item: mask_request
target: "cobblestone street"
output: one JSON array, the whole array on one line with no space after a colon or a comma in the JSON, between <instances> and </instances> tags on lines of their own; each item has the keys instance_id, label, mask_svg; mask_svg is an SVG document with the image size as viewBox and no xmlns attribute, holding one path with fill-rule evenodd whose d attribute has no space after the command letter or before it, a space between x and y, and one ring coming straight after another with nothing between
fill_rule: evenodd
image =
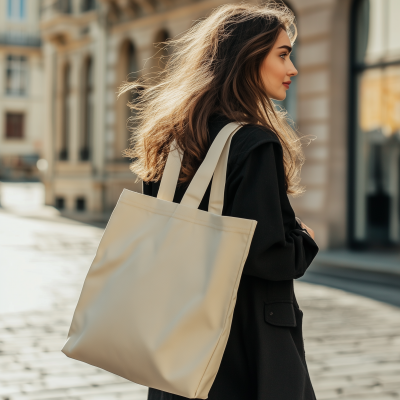
<instances>
[{"instance_id":1,"label":"cobblestone street","mask_svg":"<svg viewBox=\"0 0 400 400\"><path fill-rule=\"evenodd\" d=\"M110 400L117 399L146 400L147 389L101 370L68 358L60 351L65 341L74 308L84 279L103 231L102 229L61 218L54 209L39 206L13 209L6 204L12 204L3 192L2 208L0 208L0 399L5 400L79 400ZM297 281L296 286L297 296L304 313L304 323L306 354L318 400L341 399L345 400L368 399L375 400L400 399L400 309L338 290Z\"/></svg>"}]
</instances>

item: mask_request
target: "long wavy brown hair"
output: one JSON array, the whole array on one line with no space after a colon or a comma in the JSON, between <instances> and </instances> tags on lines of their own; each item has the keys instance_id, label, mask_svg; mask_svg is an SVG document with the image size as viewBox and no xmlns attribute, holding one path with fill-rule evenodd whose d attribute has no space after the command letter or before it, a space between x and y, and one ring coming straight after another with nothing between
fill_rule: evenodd
<instances>
[{"instance_id":1,"label":"long wavy brown hair","mask_svg":"<svg viewBox=\"0 0 400 400\"><path fill-rule=\"evenodd\" d=\"M133 91L137 94L134 102L128 104L134 111L134 120L131 126L131 147L125 151L124 155L133 159L129 169L144 181L160 181L173 139L184 152L179 183L189 182L204 158L209 146L208 123L209 116L217 112L235 121L264 126L276 134L282 146L287 194L297 195L303 191L299 184L299 175L303 160L301 145L296 132L292 129L285 111L277 109L267 94L261 79L260 70L261 63L271 50L282 29L288 33L291 42L295 41L296 31L293 12L281 3L272 2L261 6L242 4L228 4L215 9L209 17L199 22L177 39L163 43L171 55L162 71L154 75L146 75L133 82L124 82L119 89L119 95L127 91Z\"/></svg>"}]
</instances>

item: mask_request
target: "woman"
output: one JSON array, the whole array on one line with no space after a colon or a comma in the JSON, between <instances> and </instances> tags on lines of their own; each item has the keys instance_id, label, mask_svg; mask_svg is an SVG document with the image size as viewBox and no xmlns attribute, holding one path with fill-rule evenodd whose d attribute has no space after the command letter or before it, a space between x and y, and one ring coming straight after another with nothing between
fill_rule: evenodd
<instances>
[{"instance_id":1,"label":"woman","mask_svg":"<svg viewBox=\"0 0 400 400\"><path fill-rule=\"evenodd\" d=\"M136 124L133 128L132 148L125 153L134 160L130 168L144 181L143 190L146 195L156 196L171 142L174 138L184 153L181 174L173 202L180 202L190 181L219 131L229 122L238 121L246 124L233 136L229 155L223 214L258 221L240 284L230 335L220 368L209 394L209 400L311 400L315 397L306 365L302 334L302 316L293 291L293 280L302 276L318 251L312 229L297 221L287 196L299 194L302 190L298 185L300 168L303 161L299 140L289 125L283 112L275 110L272 100L284 100L292 78L298 73L290 59L294 38L292 34L293 14L283 5L254 6L246 5L225 5L214 11L210 17L200 22L179 39L170 43L174 51L163 72L157 78L157 84L148 87L144 81L126 84L120 92L137 88L138 95L134 104ZM148 400L179 400L180 396L150 389ZM207 211L210 185L199 207Z\"/></svg>"}]
</instances>

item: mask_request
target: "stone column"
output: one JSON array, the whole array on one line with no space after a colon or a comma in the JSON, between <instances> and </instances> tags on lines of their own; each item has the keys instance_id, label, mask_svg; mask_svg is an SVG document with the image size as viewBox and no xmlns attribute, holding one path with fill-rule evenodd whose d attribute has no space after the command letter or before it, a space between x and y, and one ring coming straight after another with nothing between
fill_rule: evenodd
<instances>
[{"instance_id":1,"label":"stone column","mask_svg":"<svg viewBox=\"0 0 400 400\"><path fill-rule=\"evenodd\" d=\"M117 100L115 92L116 94L117 86L122 82L117 82L116 75L117 69L121 67L122 60L119 59L120 55L118 52L119 48L115 35L112 35L109 39L108 45L107 58L106 85L105 114L106 112L105 129L105 142L106 146L105 155L106 162L112 162L117 156L115 149L115 143L117 134L116 129L116 104L120 104L121 99Z\"/></svg>"},{"instance_id":2,"label":"stone column","mask_svg":"<svg viewBox=\"0 0 400 400\"><path fill-rule=\"evenodd\" d=\"M44 111L43 116L44 116L43 149L43 156L46 160L48 164L48 167L44 174L43 181L45 185L45 203L48 205L54 205L53 180L54 175L56 155L56 148L55 144L56 138L56 113L57 69L57 54L55 49L50 43L44 43L43 48L44 82L44 97L43 101Z\"/></svg>"},{"instance_id":3,"label":"stone column","mask_svg":"<svg viewBox=\"0 0 400 400\"><path fill-rule=\"evenodd\" d=\"M95 38L93 59L94 65L94 96L95 100L94 107L93 131L92 144L93 153L92 162L94 173L94 177L97 184L92 188L95 192L93 197L94 201L93 208L94 212L104 212L104 191L105 169L105 157L106 139L105 135L106 117L106 70L107 66L106 62L107 42L107 24L104 13L100 13L98 23L93 26L93 30L98 30L92 34Z\"/></svg>"}]
</instances>

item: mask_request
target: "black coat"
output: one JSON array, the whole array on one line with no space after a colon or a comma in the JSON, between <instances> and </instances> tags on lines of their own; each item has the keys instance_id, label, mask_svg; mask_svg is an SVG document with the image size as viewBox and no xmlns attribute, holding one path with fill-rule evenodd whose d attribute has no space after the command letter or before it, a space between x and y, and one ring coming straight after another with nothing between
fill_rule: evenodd
<instances>
[{"instance_id":1,"label":"black coat","mask_svg":"<svg viewBox=\"0 0 400 400\"><path fill-rule=\"evenodd\" d=\"M302 333L302 312L299 308L293 292L293 280L303 275L318 251L318 247L311 238L298 224L286 193L281 145L275 134L259 126L247 125L239 130L232 139L229 155L223 214L258 221L240 283L230 334L220 368L209 394L209 400L316 400L306 365ZM214 140L219 131L230 121L222 116L213 116L209 122L210 143ZM150 388L148 400L177 400L181 397ZM158 183L143 184L144 194L156 196L159 187ZM180 202L187 186L181 185L176 190L174 202ZM210 184L199 208L207 211L210 190Z\"/></svg>"}]
</instances>

